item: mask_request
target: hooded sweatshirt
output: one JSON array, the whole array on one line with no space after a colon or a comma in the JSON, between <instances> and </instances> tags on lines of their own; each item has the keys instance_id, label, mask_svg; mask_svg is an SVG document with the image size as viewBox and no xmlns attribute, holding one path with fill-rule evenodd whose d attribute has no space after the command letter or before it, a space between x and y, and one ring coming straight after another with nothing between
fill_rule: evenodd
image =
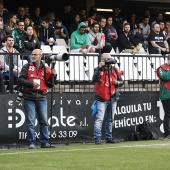
<instances>
[{"instance_id":1,"label":"hooded sweatshirt","mask_svg":"<svg viewBox=\"0 0 170 170\"><path fill-rule=\"evenodd\" d=\"M77 30L72 33L70 39L70 44L71 50L73 49L77 49L81 48L82 45L88 45L88 37L86 31L82 34L80 31L80 28L83 26L87 27L85 26L87 25L83 22L81 22L78 26Z\"/></svg>"}]
</instances>

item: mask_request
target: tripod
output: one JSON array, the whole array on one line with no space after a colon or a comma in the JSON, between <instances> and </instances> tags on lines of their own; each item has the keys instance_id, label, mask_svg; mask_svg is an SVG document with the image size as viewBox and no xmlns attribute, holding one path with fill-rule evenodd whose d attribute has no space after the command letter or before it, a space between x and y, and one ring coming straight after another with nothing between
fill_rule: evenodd
<instances>
[{"instance_id":1,"label":"tripod","mask_svg":"<svg viewBox=\"0 0 170 170\"><path fill-rule=\"evenodd\" d=\"M110 79L110 75L109 68L110 70L110 65L108 63L107 68L108 77L109 85L109 89L110 99L109 97L110 102L111 116L110 121L113 122L112 115L112 107L111 94L111 86Z\"/></svg>"},{"instance_id":2,"label":"tripod","mask_svg":"<svg viewBox=\"0 0 170 170\"><path fill-rule=\"evenodd\" d=\"M52 143L51 138L52 125L52 121L53 109L53 98L54 84L55 84L54 80L54 76L52 73L52 82L51 95L51 105L50 118L50 137L49 141L50 147L52 146L51 143ZM54 69L56 62L57 61L52 61L51 65L51 69Z\"/></svg>"},{"instance_id":3,"label":"tripod","mask_svg":"<svg viewBox=\"0 0 170 170\"><path fill-rule=\"evenodd\" d=\"M110 67L109 63L107 66L108 79L109 85L109 89L110 99L109 97L110 104L109 102L110 106L110 113L111 111L110 116L110 121L112 125L112 130L113 128L113 119L114 121L112 110L113 112L112 105L112 94L111 85L110 78L110 74L113 70L112 66ZM119 143L119 141L113 141L113 143ZM112 138L113 136L113 129L112 131Z\"/></svg>"}]
</instances>

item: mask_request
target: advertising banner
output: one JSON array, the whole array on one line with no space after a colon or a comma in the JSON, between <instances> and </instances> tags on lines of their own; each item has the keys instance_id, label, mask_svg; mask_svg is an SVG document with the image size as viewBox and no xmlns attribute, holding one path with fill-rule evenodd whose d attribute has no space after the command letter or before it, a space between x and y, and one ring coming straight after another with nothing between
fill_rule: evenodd
<instances>
[{"instance_id":1,"label":"advertising banner","mask_svg":"<svg viewBox=\"0 0 170 170\"><path fill-rule=\"evenodd\" d=\"M95 118L92 114L91 106L94 100L94 93L77 93L58 93L48 94L48 114L49 129L49 136L51 139L52 143L66 143L85 142L89 142L93 141L93 129ZM134 132L136 127L144 121L147 120L151 121L158 131L161 139L163 135L163 123L164 113L161 102L159 100L159 92L125 92L121 94L120 99L118 102L115 118L113 125L113 135L115 139L119 139L124 140L133 132ZM26 139L27 135L26 130L25 116L23 104L19 105L15 102L17 95L15 94L10 95L8 94L2 94L0 97L1 104L0 107L0 143L2 144L7 143L11 144L16 143L25 144L27 143ZM38 119L36 122L36 131L35 135L38 143L39 134L39 130ZM103 122L102 139L105 139L104 123Z\"/></svg>"}]
</instances>

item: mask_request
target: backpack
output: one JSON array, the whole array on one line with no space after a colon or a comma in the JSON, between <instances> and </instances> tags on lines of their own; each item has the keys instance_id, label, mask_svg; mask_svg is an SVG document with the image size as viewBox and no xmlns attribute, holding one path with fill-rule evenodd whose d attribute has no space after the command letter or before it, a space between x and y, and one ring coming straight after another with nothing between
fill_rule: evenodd
<instances>
[{"instance_id":1,"label":"backpack","mask_svg":"<svg viewBox=\"0 0 170 170\"><path fill-rule=\"evenodd\" d=\"M140 139L143 140L155 140L159 138L158 132L156 130L152 123L148 121L144 121L143 123L138 126L138 130L137 130L140 134Z\"/></svg>"},{"instance_id":2,"label":"backpack","mask_svg":"<svg viewBox=\"0 0 170 170\"><path fill-rule=\"evenodd\" d=\"M97 107L97 100L95 100L92 105L91 107L92 111L92 116L95 116L97 113L98 112Z\"/></svg>"},{"instance_id":3,"label":"backpack","mask_svg":"<svg viewBox=\"0 0 170 170\"><path fill-rule=\"evenodd\" d=\"M140 135L140 133L138 132L134 132L129 135L131 136L129 136L124 140L129 141L137 141L141 140Z\"/></svg>"}]
</instances>

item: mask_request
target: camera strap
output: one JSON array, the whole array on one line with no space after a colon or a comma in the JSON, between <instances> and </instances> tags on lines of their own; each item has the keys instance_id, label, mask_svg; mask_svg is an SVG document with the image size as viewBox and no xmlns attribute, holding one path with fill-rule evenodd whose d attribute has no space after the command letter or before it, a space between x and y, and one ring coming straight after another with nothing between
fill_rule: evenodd
<instances>
[{"instance_id":1,"label":"camera strap","mask_svg":"<svg viewBox=\"0 0 170 170\"><path fill-rule=\"evenodd\" d=\"M113 66L113 70L114 70L117 76L121 76L123 74L119 73L119 71L114 67L116 66Z\"/></svg>"},{"instance_id":2,"label":"camera strap","mask_svg":"<svg viewBox=\"0 0 170 170\"><path fill-rule=\"evenodd\" d=\"M44 64L44 80L47 85L46 74L46 68Z\"/></svg>"}]
</instances>

